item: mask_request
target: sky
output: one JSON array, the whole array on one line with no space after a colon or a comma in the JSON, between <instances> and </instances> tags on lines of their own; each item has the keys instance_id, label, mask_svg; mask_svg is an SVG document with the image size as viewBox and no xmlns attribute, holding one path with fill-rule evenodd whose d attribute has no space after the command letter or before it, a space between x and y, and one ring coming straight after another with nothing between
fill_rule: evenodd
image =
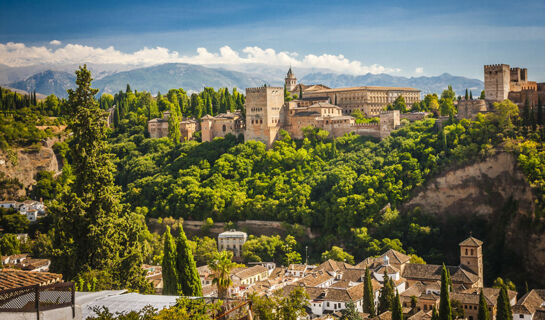
<instances>
[{"instance_id":1,"label":"sky","mask_svg":"<svg viewBox=\"0 0 545 320\"><path fill-rule=\"evenodd\" d=\"M2 0L0 15L0 63L12 66L25 66L42 63L85 62L149 65L166 62L183 62L201 64L237 64L258 63L283 66L327 68L347 74L383 73L406 76L437 75L446 72L456 75L482 79L483 64L504 63L528 68L530 80L545 81L545 1L439 1L320 1L180 1L118 1Z\"/></svg>"}]
</instances>

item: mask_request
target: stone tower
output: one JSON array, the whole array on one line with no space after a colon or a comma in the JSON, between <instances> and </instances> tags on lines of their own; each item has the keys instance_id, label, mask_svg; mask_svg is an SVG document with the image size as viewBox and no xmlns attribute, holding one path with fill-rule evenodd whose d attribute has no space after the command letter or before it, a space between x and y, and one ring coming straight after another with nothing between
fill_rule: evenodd
<instances>
[{"instance_id":1,"label":"stone tower","mask_svg":"<svg viewBox=\"0 0 545 320\"><path fill-rule=\"evenodd\" d=\"M276 87L265 86L256 88L246 88L246 95L245 105L246 117L246 122L245 141L254 140L260 141L269 146L273 143L280 128L283 124L282 117L284 102L284 93L282 87Z\"/></svg>"},{"instance_id":2,"label":"stone tower","mask_svg":"<svg viewBox=\"0 0 545 320\"><path fill-rule=\"evenodd\" d=\"M511 71L509 65L503 64L498 64L494 65L484 65L484 70L485 100L492 102L499 102L507 99L510 89L510 81Z\"/></svg>"},{"instance_id":3,"label":"stone tower","mask_svg":"<svg viewBox=\"0 0 545 320\"><path fill-rule=\"evenodd\" d=\"M472 272L478 276L478 286L483 288L483 261L482 246L483 242L471 236L459 244L460 248L460 265L464 268Z\"/></svg>"},{"instance_id":4,"label":"stone tower","mask_svg":"<svg viewBox=\"0 0 545 320\"><path fill-rule=\"evenodd\" d=\"M285 86L286 90L291 92L292 91L296 88L296 78L294 75L290 65L290 67L286 76L285 81Z\"/></svg>"}]
</instances>

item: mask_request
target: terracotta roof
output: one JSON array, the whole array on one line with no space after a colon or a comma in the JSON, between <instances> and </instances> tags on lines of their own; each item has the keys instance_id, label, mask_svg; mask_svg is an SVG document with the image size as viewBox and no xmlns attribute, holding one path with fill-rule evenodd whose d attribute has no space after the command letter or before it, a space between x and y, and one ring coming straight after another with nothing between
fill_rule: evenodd
<instances>
[{"instance_id":1,"label":"terracotta roof","mask_svg":"<svg viewBox=\"0 0 545 320\"><path fill-rule=\"evenodd\" d=\"M361 300L363 296L363 284L359 284L349 288L344 289L330 288L306 287L303 286L308 295L310 300L320 300L327 301L344 302ZM302 286L292 285L288 285L282 289L284 294L286 295L290 292L296 288Z\"/></svg>"},{"instance_id":2,"label":"terracotta roof","mask_svg":"<svg viewBox=\"0 0 545 320\"><path fill-rule=\"evenodd\" d=\"M38 272L26 271L10 269L4 269L0 271L0 290L4 290L13 288L29 286L34 285L45 285L60 282L62 282L62 275L60 274L45 272Z\"/></svg>"},{"instance_id":3,"label":"terracotta roof","mask_svg":"<svg viewBox=\"0 0 545 320\"><path fill-rule=\"evenodd\" d=\"M420 264L410 264L410 263L405 266L402 276L407 279L426 280L432 280L439 281L441 278L442 269L442 265ZM470 271L462 268L458 266L446 266L451 275L452 282L465 283L474 283L478 281L478 276Z\"/></svg>"},{"instance_id":4,"label":"terracotta roof","mask_svg":"<svg viewBox=\"0 0 545 320\"><path fill-rule=\"evenodd\" d=\"M355 91L365 90L376 91L378 90L383 91L388 91L392 90L393 91L397 90L410 91L416 91L420 92L420 90L415 88L405 87L389 87L369 86L359 86L357 87L336 88L332 89L317 90L313 92L318 93L327 93L334 92Z\"/></svg>"},{"instance_id":5,"label":"terracotta roof","mask_svg":"<svg viewBox=\"0 0 545 320\"><path fill-rule=\"evenodd\" d=\"M482 246L483 242L471 236L470 236L459 244L461 246L468 246L477 247Z\"/></svg>"},{"instance_id":6,"label":"terracotta roof","mask_svg":"<svg viewBox=\"0 0 545 320\"><path fill-rule=\"evenodd\" d=\"M345 270L354 268L354 266L344 262L340 262L330 259L328 259L328 260L319 265L315 270L316 271L324 270L325 271L333 271L337 272Z\"/></svg>"},{"instance_id":7,"label":"terracotta roof","mask_svg":"<svg viewBox=\"0 0 545 320\"><path fill-rule=\"evenodd\" d=\"M390 263L397 264L403 264L409 262L411 258L409 256L402 253L398 251L391 249L390 249L381 256L383 260L386 255L389 259Z\"/></svg>"},{"instance_id":8,"label":"terracotta roof","mask_svg":"<svg viewBox=\"0 0 545 320\"><path fill-rule=\"evenodd\" d=\"M333 277L326 272L316 272L318 273L313 273L304 277L296 282L297 286L302 284L307 287L315 287L328 281L332 279Z\"/></svg>"},{"instance_id":9,"label":"terracotta roof","mask_svg":"<svg viewBox=\"0 0 545 320\"><path fill-rule=\"evenodd\" d=\"M534 315L532 320L545 320L545 310L541 309L543 310L537 310L535 314Z\"/></svg>"},{"instance_id":10,"label":"terracotta roof","mask_svg":"<svg viewBox=\"0 0 545 320\"><path fill-rule=\"evenodd\" d=\"M307 267L306 265L302 264L291 264L288 266L288 270L293 271L305 271Z\"/></svg>"},{"instance_id":11,"label":"terracotta roof","mask_svg":"<svg viewBox=\"0 0 545 320\"><path fill-rule=\"evenodd\" d=\"M533 314L536 310L542 306L544 302L544 299L534 290L532 290L519 299L514 307L516 307L522 311L522 307L523 308L527 310L527 312L517 312L520 313ZM515 308L513 308L513 313L515 310Z\"/></svg>"},{"instance_id":12,"label":"terracotta roof","mask_svg":"<svg viewBox=\"0 0 545 320\"><path fill-rule=\"evenodd\" d=\"M422 310L419 311L413 315L407 318L407 320L426 320L431 319L432 315L431 316L431 311L425 312Z\"/></svg>"},{"instance_id":13,"label":"terracotta roof","mask_svg":"<svg viewBox=\"0 0 545 320\"><path fill-rule=\"evenodd\" d=\"M500 293L500 289L498 288L482 288L486 301L488 305L492 306L496 305L498 297ZM461 292L464 293L470 293L476 295L478 299L479 294L481 289L479 288L471 288L463 291ZM516 298L517 292L511 290L507 290L509 300ZM477 299L477 303L478 305L478 301Z\"/></svg>"},{"instance_id":14,"label":"terracotta roof","mask_svg":"<svg viewBox=\"0 0 545 320\"><path fill-rule=\"evenodd\" d=\"M334 105L328 102L318 102L309 106L308 108L329 108L342 109L341 107Z\"/></svg>"},{"instance_id":15,"label":"terracotta roof","mask_svg":"<svg viewBox=\"0 0 545 320\"><path fill-rule=\"evenodd\" d=\"M233 274L241 279L246 279L251 277L265 272L268 273L268 269L267 268L260 265L256 265L256 266L245 268Z\"/></svg>"},{"instance_id":16,"label":"terracotta roof","mask_svg":"<svg viewBox=\"0 0 545 320\"><path fill-rule=\"evenodd\" d=\"M392 313L391 311L387 311L371 319L376 320L391 320L392 318Z\"/></svg>"},{"instance_id":17,"label":"terracotta roof","mask_svg":"<svg viewBox=\"0 0 545 320\"><path fill-rule=\"evenodd\" d=\"M381 266L374 271L375 272L379 274L384 274L386 270L386 272L389 274L387 275L391 275L399 272L400 271L396 268L390 265L386 266L382 265L384 266Z\"/></svg>"},{"instance_id":18,"label":"terracotta roof","mask_svg":"<svg viewBox=\"0 0 545 320\"><path fill-rule=\"evenodd\" d=\"M358 269L355 268L351 269L347 269L343 271L341 279L344 280L355 282L361 282L365 275L365 269Z\"/></svg>"}]
</instances>

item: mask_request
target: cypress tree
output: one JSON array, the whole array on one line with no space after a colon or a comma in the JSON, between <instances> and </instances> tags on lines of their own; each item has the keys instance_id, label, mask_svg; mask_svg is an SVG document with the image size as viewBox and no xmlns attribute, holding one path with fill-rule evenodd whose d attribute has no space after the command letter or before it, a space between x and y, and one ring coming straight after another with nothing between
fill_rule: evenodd
<instances>
[{"instance_id":1,"label":"cypress tree","mask_svg":"<svg viewBox=\"0 0 545 320\"><path fill-rule=\"evenodd\" d=\"M470 89L470 95L469 96L470 100L474 100L473 99L472 91Z\"/></svg>"},{"instance_id":2,"label":"cypress tree","mask_svg":"<svg viewBox=\"0 0 545 320\"><path fill-rule=\"evenodd\" d=\"M303 97L303 91L301 83L299 86L299 99L302 99Z\"/></svg>"},{"instance_id":3,"label":"cypress tree","mask_svg":"<svg viewBox=\"0 0 545 320\"><path fill-rule=\"evenodd\" d=\"M468 90L466 87L465 94L465 100L468 100L469 99Z\"/></svg>"},{"instance_id":4,"label":"cypress tree","mask_svg":"<svg viewBox=\"0 0 545 320\"><path fill-rule=\"evenodd\" d=\"M118 128L119 122L119 108L120 107L116 106L114 108L114 115L113 119L114 127L117 128Z\"/></svg>"},{"instance_id":5,"label":"cypress tree","mask_svg":"<svg viewBox=\"0 0 545 320\"><path fill-rule=\"evenodd\" d=\"M386 271L385 270L384 276L383 287L382 287L380 292L378 310L377 314L381 314L387 311L392 310L392 305L394 297L394 293L392 283Z\"/></svg>"},{"instance_id":6,"label":"cypress tree","mask_svg":"<svg viewBox=\"0 0 545 320\"><path fill-rule=\"evenodd\" d=\"M399 295L398 291L396 289L396 294L394 299L392 313L392 320L403 320L403 313Z\"/></svg>"},{"instance_id":7,"label":"cypress tree","mask_svg":"<svg viewBox=\"0 0 545 320\"><path fill-rule=\"evenodd\" d=\"M541 126L543 123L543 108L541 100L541 99L538 95L538 102L537 119L537 124Z\"/></svg>"},{"instance_id":8,"label":"cypress tree","mask_svg":"<svg viewBox=\"0 0 545 320\"><path fill-rule=\"evenodd\" d=\"M452 311L449 294L449 279L448 272L444 264L442 268L441 283L440 303L439 312L439 320L452 320Z\"/></svg>"},{"instance_id":9,"label":"cypress tree","mask_svg":"<svg viewBox=\"0 0 545 320\"><path fill-rule=\"evenodd\" d=\"M530 123L532 130L533 131L535 132L537 128L537 123L535 113L534 107L533 106L530 110Z\"/></svg>"},{"instance_id":10,"label":"cypress tree","mask_svg":"<svg viewBox=\"0 0 545 320\"><path fill-rule=\"evenodd\" d=\"M477 320L490 320L489 309L488 311L488 306L484 297L483 290L481 289L479 297L478 317Z\"/></svg>"},{"instance_id":11,"label":"cypress tree","mask_svg":"<svg viewBox=\"0 0 545 320\"><path fill-rule=\"evenodd\" d=\"M187 296L202 296L202 289L200 279L198 274L194 257L188 245L187 241L188 241L182 226L180 223L180 233L176 241L176 266L178 281L178 286L181 294Z\"/></svg>"},{"instance_id":12,"label":"cypress tree","mask_svg":"<svg viewBox=\"0 0 545 320\"><path fill-rule=\"evenodd\" d=\"M433 308L431 320L439 320L439 316L435 305L433 305Z\"/></svg>"},{"instance_id":13,"label":"cypress tree","mask_svg":"<svg viewBox=\"0 0 545 320\"><path fill-rule=\"evenodd\" d=\"M367 267L365 273L364 289L363 306L363 310L364 312L369 314L370 318L375 316L375 311L374 298L371 279L369 270Z\"/></svg>"},{"instance_id":14,"label":"cypress tree","mask_svg":"<svg viewBox=\"0 0 545 320\"><path fill-rule=\"evenodd\" d=\"M164 237L164 248L162 264L163 290L163 295L178 295L178 282L176 272L176 248L175 243L170 231L170 227L167 227Z\"/></svg>"},{"instance_id":15,"label":"cypress tree","mask_svg":"<svg viewBox=\"0 0 545 320\"><path fill-rule=\"evenodd\" d=\"M529 126L530 124L530 110L529 101L527 97L524 104L523 115L523 122L524 126Z\"/></svg>"},{"instance_id":16,"label":"cypress tree","mask_svg":"<svg viewBox=\"0 0 545 320\"><path fill-rule=\"evenodd\" d=\"M178 116L178 112L176 111L175 106L171 103L170 114L170 116L168 120L168 137L172 140L174 144L179 144L181 141L180 122Z\"/></svg>"},{"instance_id":17,"label":"cypress tree","mask_svg":"<svg viewBox=\"0 0 545 320\"><path fill-rule=\"evenodd\" d=\"M496 320L513 320L511 308L507 292L506 286L505 285L500 288L500 293L497 300L497 309Z\"/></svg>"}]
</instances>

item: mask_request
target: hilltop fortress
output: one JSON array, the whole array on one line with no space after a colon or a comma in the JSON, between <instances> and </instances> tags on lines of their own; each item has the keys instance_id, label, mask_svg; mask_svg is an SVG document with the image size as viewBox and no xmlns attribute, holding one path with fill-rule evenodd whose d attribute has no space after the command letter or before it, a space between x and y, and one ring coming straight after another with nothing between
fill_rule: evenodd
<instances>
[{"instance_id":1,"label":"hilltop fortress","mask_svg":"<svg viewBox=\"0 0 545 320\"><path fill-rule=\"evenodd\" d=\"M398 96L402 95L409 106L420 101L420 90L411 88L371 87L359 87L332 89L322 85L309 85L297 84L295 77L290 67L285 80L285 89L294 97L299 94L295 100L285 101L284 88L267 86L246 89L245 116L238 112L221 114L213 117L208 115L201 119L202 141L210 141L216 137L223 137L229 133L237 136L243 134L246 141L253 140L260 141L269 146L277 139L280 129L288 132L292 138L303 139L303 129L309 126L329 131L331 137L338 137L351 132L357 134L382 138L387 136L400 125L401 116L399 111L382 111L389 103L393 103ZM350 116L356 109L369 116L379 116L379 123L356 124L354 117ZM422 119L426 114L420 114Z\"/></svg>"}]
</instances>

